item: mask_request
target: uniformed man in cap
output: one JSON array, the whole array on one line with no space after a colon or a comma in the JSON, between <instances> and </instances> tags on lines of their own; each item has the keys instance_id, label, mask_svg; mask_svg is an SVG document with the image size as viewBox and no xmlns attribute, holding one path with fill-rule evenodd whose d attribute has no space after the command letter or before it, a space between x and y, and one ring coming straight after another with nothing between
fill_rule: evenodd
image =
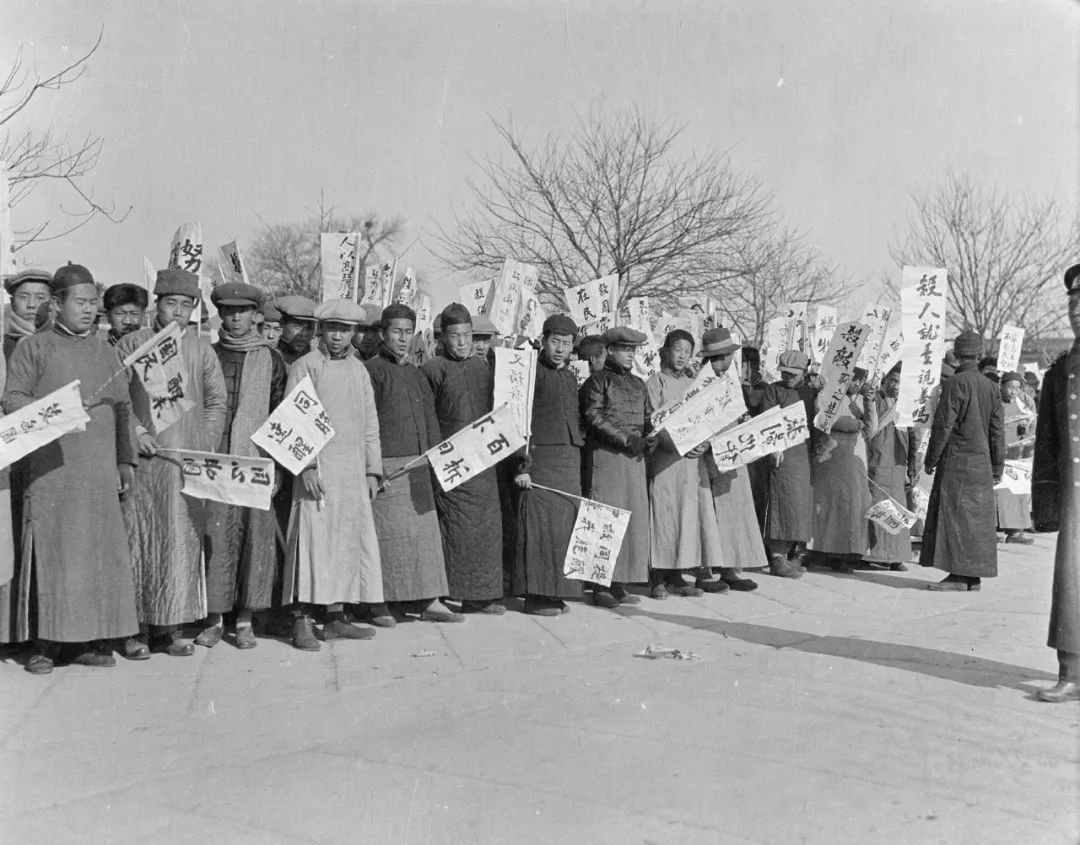
<instances>
[{"instance_id":1,"label":"uniformed man in cap","mask_svg":"<svg viewBox=\"0 0 1080 845\"><path fill-rule=\"evenodd\" d=\"M281 323L281 333L277 348L286 364L290 366L298 359L310 351L316 325L314 313L315 303L308 298L296 295L291 295L277 298L276 305L282 316Z\"/></svg>"},{"instance_id":2,"label":"uniformed man in cap","mask_svg":"<svg viewBox=\"0 0 1080 845\"><path fill-rule=\"evenodd\" d=\"M47 321L52 294L51 290L52 274L47 271L39 269L25 269L14 275L5 278L4 285L11 299L10 307L5 310L3 354L9 361L16 344L21 338L33 336L40 327Z\"/></svg>"},{"instance_id":3,"label":"uniformed man in cap","mask_svg":"<svg viewBox=\"0 0 1080 845\"><path fill-rule=\"evenodd\" d=\"M208 614L204 629L195 637L195 644L210 648L222 640L225 614L236 611L235 646L241 649L254 648L257 643L252 626L252 613L273 607L273 591L278 572L279 548L273 512L210 501L206 502L206 557ZM255 312L263 306L263 293L250 284L231 282L217 286L210 295L221 319L218 341L212 345L220 363L226 390L226 413L221 437L213 450L222 454L258 457L261 453L250 438L283 399L288 369L277 351L269 348L254 325Z\"/></svg>"},{"instance_id":4,"label":"uniformed man in cap","mask_svg":"<svg viewBox=\"0 0 1080 845\"><path fill-rule=\"evenodd\" d=\"M1060 679L1054 688L1036 693L1040 700L1056 703L1080 699L1080 263L1067 269L1064 277L1068 298L1069 323L1075 339L1072 348L1054 362L1044 376L1040 398L1033 467L1032 506L1035 528L1040 531L1058 531L1057 540L1048 643L1057 653Z\"/></svg>"},{"instance_id":5,"label":"uniformed man in cap","mask_svg":"<svg viewBox=\"0 0 1080 845\"><path fill-rule=\"evenodd\" d=\"M105 290L103 301L106 319L110 327L107 334L108 343L115 346L121 338L143 327L149 299L145 288L135 284L122 283L113 285Z\"/></svg>"}]
</instances>

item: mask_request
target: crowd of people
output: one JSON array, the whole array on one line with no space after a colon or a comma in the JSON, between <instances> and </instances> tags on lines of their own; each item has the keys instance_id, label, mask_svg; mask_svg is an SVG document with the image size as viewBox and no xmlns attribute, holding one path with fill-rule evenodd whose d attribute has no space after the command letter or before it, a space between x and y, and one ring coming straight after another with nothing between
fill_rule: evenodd
<instances>
[{"instance_id":1,"label":"crowd of people","mask_svg":"<svg viewBox=\"0 0 1080 845\"><path fill-rule=\"evenodd\" d=\"M99 667L115 665L114 650L131 660L187 656L228 636L236 649L254 648L262 635L287 638L297 650L318 651L325 640L369 638L410 616L441 625L505 613L507 597L521 597L523 613L557 618L583 598L601 607L757 589L746 569L795 580L813 565L848 574L865 567L903 571L913 555L909 530L889 533L865 517L872 503L887 497L906 504L922 479L933 476L918 562L947 572L933 591L971 592L997 573L996 530L1024 543L1034 508L1037 528L1061 530L1051 638L1063 670L1053 701L1080 696L1080 621L1072 493L1072 463L1080 463L1073 382L1080 367L1075 349L1050 369L1033 446L1034 386L1014 372L997 375L976 332L962 332L945 361L933 422L924 439L896 423L901 363L868 386L865 371L855 369L842 412L827 434L811 427L809 439L746 466L720 470L707 443L681 455L668 432L651 427L652 412L682 398L703 369L723 377L739 356L748 415L801 403L812 421L819 384L809 356L794 348L778 356L779 380L763 383L756 349L739 347L725 327L671 332L663 339L660 370L645 381L634 374L634 357L647 336L624 325L584 338L570 316L553 314L532 344L539 350L530 436L525 449L447 492L419 457L494 408L493 325L454 302L437 319L434 351L416 365L416 313L398 303L377 312L348 300L270 299L252 285L226 282L211 292L221 324L213 343L190 317L200 305L199 276L178 268L157 272L152 306L146 288L123 283L101 290L86 267L70 264L52 273L29 269L4 281L12 302L5 315L3 411L10 414L78 378L89 416L85 429L64 435L13 464L0 491L0 554L13 562L0 576L0 642L25 644L26 670L45 675L60 661ZM278 467L270 511L186 497L174 449L258 456L251 436L294 386L309 377L336 431L316 461L294 477ZM166 429L155 430L150 397L137 377L116 377L125 357L174 321L185 329L180 348L191 407ZM571 579L563 573L580 496L631 511L610 585ZM1007 457L1035 450L1034 502L1017 504L995 492ZM1074 328L1080 338L1080 267L1065 274ZM589 362L583 384L570 362Z\"/></svg>"}]
</instances>

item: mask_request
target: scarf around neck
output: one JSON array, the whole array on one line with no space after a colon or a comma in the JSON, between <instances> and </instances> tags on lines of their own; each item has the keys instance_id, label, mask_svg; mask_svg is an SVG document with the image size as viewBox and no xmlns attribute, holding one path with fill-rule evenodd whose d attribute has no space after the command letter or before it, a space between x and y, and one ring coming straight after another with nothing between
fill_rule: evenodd
<instances>
[{"instance_id":1,"label":"scarf around neck","mask_svg":"<svg viewBox=\"0 0 1080 845\"><path fill-rule=\"evenodd\" d=\"M265 342L260 334L253 329L241 337L235 337L226 333L224 329L219 329L219 342L222 348L232 351L249 352L259 348L266 348Z\"/></svg>"}]
</instances>

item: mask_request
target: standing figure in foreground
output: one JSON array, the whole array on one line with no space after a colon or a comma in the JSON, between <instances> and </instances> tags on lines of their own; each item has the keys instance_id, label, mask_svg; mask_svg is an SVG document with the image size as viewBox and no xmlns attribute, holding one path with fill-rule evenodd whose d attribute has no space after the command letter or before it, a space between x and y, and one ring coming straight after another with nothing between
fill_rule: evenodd
<instances>
[{"instance_id":1,"label":"standing figure in foreground","mask_svg":"<svg viewBox=\"0 0 1080 845\"><path fill-rule=\"evenodd\" d=\"M972 591L980 589L982 577L996 577L996 509L993 487L1001 481L1005 451L1002 408L998 385L980 373L976 367L983 350L982 336L967 330L956 338L953 349L960 363L955 374L943 384L934 415L924 466L928 474L936 472L930 496L920 552L920 565L936 567L950 573L944 580L928 585L932 591Z\"/></svg>"},{"instance_id":2,"label":"standing figure in foreground","mask_svg":"<svg viewBox=\"0 0 1080 845\"><path fill-rule=\"evenodd\" d=\"M496 469L491 467L448 492L438 489L435 494L447 570L450 597L460 601L464 613L504 614L506 609L499 602L503 595L502 524ZM473 354L472 319L467 309L459 303L451 303L441 314L443 355L425 362L421 369L434 394L441 439L447 439L492 410L494 383L493 368L485 358Z\"/></svg>"},{"instance_id":3,"label":"standing figure in foreground","mask_svg":"<svg viewBox=\"0 0 1080 845\"><path fill-rule=\"evenodd\" d=\"M25 669L34 674L50 673L61 642L78 644L73 662L90 666L115 666L110 640L127 637L138 631L131 563L119 500L131 487L135 461L130 425L130 404L119 357L104 339L93 332L100 297L91 275L84 267L69 264L57 271L52 282L56 320L52 330L19 342L9 363L4 412L13 413L77 379L90 419L84 431L73 431L31 453L25 460L23 563L18 583L12 585L18 595L16 621L18 640L35 639L35 647Z\"/></svg>"},{"instance_id":4,"label":"standing figure in foreground","mask_svg":"<svg viewBox=\"0 0 1080 845\"><path fill-rule=\"evenodd\" d=\"M627 583L646 583L649 578L650 540L650 515L645 458L655 446L655 438L649 436L650 408L644 383L631 372L636 348L646 342L645 334L626 327L617 327L607 331L603 337L608 351L604 369L590 376L579 392L581 414L586 431L585 466L585 494L588 498L632 512L616 563L610 589L598 584L593 585L592 598L600 606L612 608L621 604L637 604L641 599L626 589Z\"/></svg>"},{"instance_id":5,"label":"standing figure in foreground","mask_svg":"<svg viewBox=\"0 0 1080 845\"><path fill-rule=\"evenodd\" d=\"M1032 497L1035 528L1040 531L1058 531L1049 629L1048 646L1056 650L1059 664L1059 681L1054 688L1036 693L1039 699L1049 702L1062 702L1080 699L1080 267L1078 263L1065 272L1069 320L1075 340L1071 350L1056 361L1045 374L1041 390L1034 456Z\"/></svg>"},{"instance_id":6,"label":"standing figure in foreground","mask_svg":"<svg viewBox=\"0 0 1080 845\"><path fill-rule=\"evenodd\" d=\"M544 322L541 348L536 375L532 420L532 435L515 480L521 490L517 511L516 556L510 592L525 595L524 613L554 617L570 611L563 599L582 597L582 581L567 579L563 574L563 566L577 514L577 502L568 496L532 487L533 483L557 489L573 496L580 496L581 449L585 442L579 420L577 379L567 365L578 329L567 315L553 315Z\"/></svg>"}]
</instances>

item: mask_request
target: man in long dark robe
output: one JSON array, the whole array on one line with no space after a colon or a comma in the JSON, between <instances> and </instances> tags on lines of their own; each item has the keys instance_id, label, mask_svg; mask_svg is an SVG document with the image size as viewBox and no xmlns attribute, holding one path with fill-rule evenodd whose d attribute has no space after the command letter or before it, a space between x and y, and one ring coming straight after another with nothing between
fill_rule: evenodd
<instances>
[{"instance_id":1,"label":"man in long dark robe","mask_svg":"<svg viewBox=\"0 0 1080 845\"><path fill-rule=\"evenodd\" d=\"M450 597L462 601L462 611L499 615L506 611L499 601L503 595L502 538L500 503L496 474L493 466L449 492L436 490L436 498L446 563ZM443 354L425 363L421 369L434 393L441 438L446 439L492 410L494 383L493 367L485 358L473 356L472 317L461 303L451 303L441 314Z\"/></svg>"},{"instance_id":2,"label":"man in long dark robe","mask_svg":"<svg viewBox=\"0 0 1080 845\"><path fill-rule=\"evenodd\" d=\"M236 610L235 646L242 650L256 647L251 614L274 606L273 592L284 544L278 542L274 512L210 501L206 503L207 622L193 642L208 648L220 642L224 631L223 615ZM280 355L268 346L254 324L254 315L263 298L259 289L244 283L225 283L212 290L211 298L221 319L218 342L212 345L222 369L226 393L224 428L215 449L218 453L254 457L262 454L250 438L282 400L288 371Z\"/></svg>"},{"instance_id":3,"label":"man in long dark robe","mask_svg":"<svg viewBox=\"0 0 1080 845\"><path fill-rule=\"evenodd\" d=\"M813 494L811 468L812 441L809 439L769 458L768 499L765 537L769 560L769 573L779 577L800 578L805 570L798 561L812 535L813 513ZM806 409L807 420L812 422L814 415L814 393L806 378L809 359L800 351L790 350L780 355L778 367L781 379L765 388L762 398L762 412L777 407L787 407L802 401Z\"/></svg>"},{"instance_id":4,"label":"man in long dark robe","mask_svg":"<svg viewBox=\"0 0 1080 845\"><path fill-rule=\"evenodd\" d=\"M131 487L136 460L131 437L130 403L124 379L114 377L123 369L117 353L93 331L100 297L91 275L84 267L69 264L56 272L51 283L56 320L51 331L26 338L17 345L9 365L3 408L9 415L77 379L90 417L85 430L69 433L29 454L25 462L25 513L23 567L18 585L17 627L24 638L37 640L26 669L35 675L51 672L60 642L78 644L73 662L90 666L115 666L109 642L138 631L132 570L119 499Z\"/></svg>"},{"instance_id":5,"label":"man in long dark robe","mask_svg":"<svg viewBox=\"0 0 1080 845\"><path fill-rule=\"evenodd\" d=\"M1038 699L1055 703L1080 699L1080 263L1065 272L1069 319L1075 340L1071 349L1052 364L1044 377L1039 405L1039 423L1036 430L1032 493L1034 523L1038 531L1058 531L1049 628L1048 646L1056 650L1059 664L1059 682L1051 689L1037 692Z\"/></svg>"},{"instance_id":6,"label":"man in long dark robe","mask_svg":"<svg viewBox=\"0 0 1080 845\"><path fill-rule=\"evenodd\" d=\"M577 501L571 497L580 496L581 452L584 442L579 415L577 378L566 365L572 351L578 327L566 315L553 315L545 321L535 383L532 419L532 433L515 482L521 492L518 500L515 565L512 574L511 593L525 595L524 613L554 617L570 611L562 599L582 597L582 582L563 576L563 566L577 514ZM570 496L532 487L534 483L566 492Z\"/></svg>"},{"instance_id":7,"label":"man in long dark robe","mask_svg":"<svg viewBox=\"0 0 1080 845\"><path fill-rule=\"evenodd\" d=\"M430 385L419 369L410 362L409 350L415 333L416 313L405 304L393 304L384 310L379 321L381 337L377 355L364 362L373 387L379 420L383 484L372 506L380 552L385 600L401 614L419 609L421 621L464 622L463 615L450 611L440 599L449 592L442 541L430 468L420 456L442 439ZM385 606L367 608L367 617L374 625L391 626L396 619ZM384 480L401 471L402 475L390 481Z\"/></svg>"},{"instance_id":8,"label":"man in long dark robe","mask_svg":"<svg viewBox=\"0 0 1080 845\"><path fill-rule=\"evenodd\" d=\"M104 291L103 301L106 317L109 327L106 337L110 345L115 346L121 338L143 327L148 303L148 294L143 286L125 283L110 286Z\"/></svg>"},{"instance_id":9,"label":"man in long dark robe","mask_svg":"<svg viewBox=\"0 0 1080 845\"><path fill-rule=\"evenodd\" d=\"M1005 452L1002 405L998 385L979 373L976 366L983 350L982 336L968 330L957 337L953 347L959 363L956 373L943 384L934 415L924 466L926 473L935 475L929 501L920 554L920 565L936 567L950 574L944 580L928 585L933 591L973 591L981 589L981 578L997 576L996 510L993 486L1001 481Z\"/></svg>"}]
</instances>

